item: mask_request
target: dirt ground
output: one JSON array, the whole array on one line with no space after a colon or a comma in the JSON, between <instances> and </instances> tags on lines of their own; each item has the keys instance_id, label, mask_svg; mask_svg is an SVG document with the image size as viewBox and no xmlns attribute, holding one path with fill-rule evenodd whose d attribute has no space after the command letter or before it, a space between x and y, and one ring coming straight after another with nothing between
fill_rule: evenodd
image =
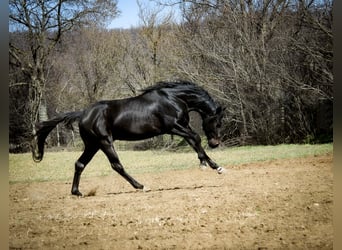
<instances>
[{"instance_id":1,"label":"dirt ground","mask_svg":"<svg viewBox=\"0 0 342 250\"><path fill-rule=\"evenodd\" d=\"M188 170L170 171L159 173L133 175L137 180L149 187L149 192L136 191L124 180L115 173L111 176L81 179L80 192L91 195L80 198L70 196L71 182L57 182L21 183L11 184L9 198L10 205L9 228L10 235L9 240L10 249L333 249L333 189L332 154L288 160L279 160L235 166L226 166L229 170L223 176L209 169L203 171L198 168Z\"/></svg>"}]
</instances>

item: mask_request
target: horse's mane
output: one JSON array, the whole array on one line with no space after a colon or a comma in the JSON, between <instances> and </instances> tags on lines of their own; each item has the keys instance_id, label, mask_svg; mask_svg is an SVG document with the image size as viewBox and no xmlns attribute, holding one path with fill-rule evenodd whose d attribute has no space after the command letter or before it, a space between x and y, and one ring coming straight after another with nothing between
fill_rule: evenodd
<instances>
[{"instance_id":1,"label":"horse's mane","mask_svg":"<svg viewBox=\"0 0 342 250\"><path fill-rule=\"evenodd\" d=\"M191 101L197 105L201 106L205 103L210 106L214 109L218 106L205 89L198 85L189 81L179 80L171 82L162 81L158 82L154 85L146 88L142 90L144 94L154 91L163 91L168 94L176 96L186 100Z\"/></svg>"},{"instance_id":2,"label":"horse's mane","mask_svg":"<svg viewBox=\"0 0 342 250\"><path fill-rule=\"evenodd\" d=\"M156 84L146 88L142 90L143 94L154 91L160 90L164 90L170 92L175 92L173 91L188 93L192 93L190 92L196 93L203 96L203 97L211 99L211 97L209 96L208 92L198 85L192 82L188 81L179 80L179 81L168 82L164 81L157 82Z\"/></svg>"},{"instance_id":3,"label":"horse's mane","mask_svg":"<svg viewBox=\"0 0 342 250\"><path fill-rule=\"evenodd\" d=\"M192 82L188 81L177 80L179 81L168 82L164 81L160 81L155 84L144 89L142 91L145 93L157 90L173 88L171 89L190 89L192 90L201 88L196 84ZM201 89L203 90L202 87Z\"/></svg>"}]
</instances>

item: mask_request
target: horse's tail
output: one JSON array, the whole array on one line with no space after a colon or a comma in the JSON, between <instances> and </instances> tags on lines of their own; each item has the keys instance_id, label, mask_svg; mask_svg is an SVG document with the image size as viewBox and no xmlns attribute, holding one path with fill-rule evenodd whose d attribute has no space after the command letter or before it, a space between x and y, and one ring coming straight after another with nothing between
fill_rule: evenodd
<instances>
[{"instance_id":1,"label":"horse's tail","mask_svg":"<svg viewBox=\"0 0 342 250\"><path fill-rule=\"evenodd\" d=\"M45 141L50 132L56 127L58 123L63 122L68 126L71 126L71 123L77 120L79 120L83 112L84 111L77 111L75 112L70 112L61 114L54 118L50 120L36 123L35 128L36 126L36 131L31 142L31 148L33 160L36 162L40 162L43 158L44 152L44 147Z\"/></svg>"}]
</instances>

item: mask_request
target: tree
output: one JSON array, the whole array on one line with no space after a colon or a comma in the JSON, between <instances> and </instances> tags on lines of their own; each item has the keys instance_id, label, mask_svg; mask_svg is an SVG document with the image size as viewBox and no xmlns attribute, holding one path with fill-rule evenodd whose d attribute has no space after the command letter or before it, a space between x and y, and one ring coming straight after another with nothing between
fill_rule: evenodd
<instances>
[{"instance_id":1,"label":"tree","mask_svg":"<svg viewBox=\"0 0 342 250\"><path fill-rule=\"evenodd\" d=\"M314 141L319 137L325 137L327 141L332 140L332 96L333 84L332 63L333 59L332 40L332 0L265 0L261 1L237 0L153 0L161 5L146 5L138 1L141 26L127 30L109 30L99 27L103 22L102 16L75 19L71 26L60 25L63 29L59 32L58 20L52 18L59 13L57 3L66 4L59 20L70 21L73 13L79 12L84 1L67 1L59 2L50 0L36 3L26 1L11 1L11 5L10 48L10 75L11 115L10 120L15 126L11 134L15 135L34 124L34 118L45 113L38 109L46 100L49 116L58 112L79 109L92 102L102 99L112 99L140 94L138 90L160 80L186 79L202 85L226 107L223 129L223 139L227 145L290 143ZM32 6L27 12L31 15L32 27L39 27L42 20L33 22L37 16L43 16L43 9L51 8L45 19L56 20L54 28L46 30L41 34L18 20L25 18L25 11L18 13L19 6ZM163 6L174 6L179 5L182 19L173 12L166 13ZM15 117L27 117L28 122L22 123Z\"/></svg>"},{"instance_id":2,"label":"tree","mask_svg":"<svg viewBox=\"0 0 342 250\"><path fill-rule=\"evenodd\" d=\"M63 35L72 29L93 24L100 26L107 22L110 19L115 17L118 13L116 0L33 0L9 0L9 21L11 33L21 37L21 39L10 39L9 47L10 59L10 65L16 68L22 72L23 77L20 78L25 81L19 82L11 82L9 87L20 86L24 86L28 89L29 121L33 134L35 131L35 126L36 122L42 119L46 109L44 94L46 82L46 78L49 67L48 62L48 57L60 42Z\"/></svg>"},{"instance_id":3,"label":"tree","mask_svg":"<svg viewBox=\"0 0 342 250\"><path fill-rule=\"evenodd\" d=\"M145 6L138 0L139 12L139 17L142 24L140 31L140 35L142 39L146 45L148 51L150 51L150 57L152 61L152 66L153 70L152 72L152 82L158 81L160 77L160 66L161 60L160 55L161 45L166 36L166 31L170 28L172 20L172 13L163 14L164 9L160 6L153 8Z\"/></svg>"},{"instance_id":4,"label":"tree","mask_svg":"<svg viewBox=\"0 0 342 250\"><path fill-rule=\"evenodd\" d=\"M233 138L240 137L242 143L251 138L253 143L264 144L271 144L285 142L302 142L309 135L315 138L317 119L321 119L314 113L324 113L316 109L331 109L333 75L332 70L332 1L276 0L253 1L247 0L186 0L180 1L166 0L157 2L167 5L173 5L180 4L182 12L183 20L178 31L179 59L177 63L178 74L203 85L221 100L226 107L225 138L229 137ZM331 115L327 124L332 123Z\"/></svg>"}]
</instances>

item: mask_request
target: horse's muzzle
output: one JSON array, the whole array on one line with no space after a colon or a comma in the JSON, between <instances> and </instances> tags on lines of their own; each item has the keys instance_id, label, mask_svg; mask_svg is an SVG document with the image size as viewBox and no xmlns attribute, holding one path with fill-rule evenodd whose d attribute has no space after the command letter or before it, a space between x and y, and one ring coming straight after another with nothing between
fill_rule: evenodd
<instances>
[{"instance_id":1,"label":"horse's muzzle","mask_svg":"<svg viewBox=\"0 0 342 250\"><path fill-rule=\"evenodd\" d=\"M212 138L208 140L208 143L209 147L214 148L216 148L218 145L219 147L220 141L219 139Z\"/></svg>"}]
</instances>

